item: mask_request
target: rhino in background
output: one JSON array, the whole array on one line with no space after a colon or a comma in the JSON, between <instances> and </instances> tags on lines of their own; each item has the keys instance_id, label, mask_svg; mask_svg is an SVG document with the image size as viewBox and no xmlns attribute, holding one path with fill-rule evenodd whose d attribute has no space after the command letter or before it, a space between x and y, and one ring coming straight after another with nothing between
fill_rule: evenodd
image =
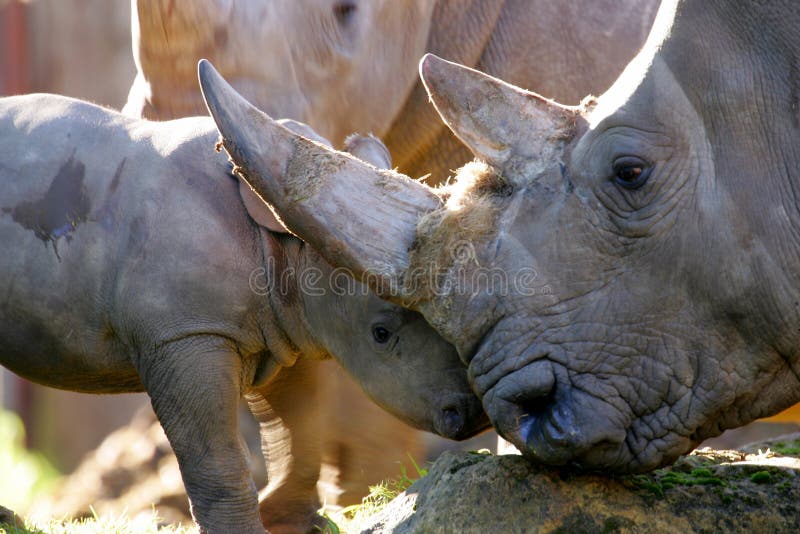
<instances>
[{"instance_id":1,"label":"rhino in background","mask_svg":"<svg viewBox=\"0 0 800 534\"><path fill-rule=\"evenodd\" d=\"M532 87L548 97L572 103L607 89L643 44L658 6L658 0L576 0L568 2L545 0L281 0L132 0L134 55L138 71L124 113L160 120L206 113L196 82L196 63L201 58L209 59L238 92L270 116L292 118L306 123L339 147L350 132L372 132L384 140L398 169L411 176L430 175L428 183L443 183L453 170L471 160L471 154L439 120L417 75L418 61L426 51L477 68L521 86Z\"/></svg>"},{"instance_id":2,"label":"rhino in background","mask_svg":"<svg viewBox=\"0 0 800 534\"><path fill-rule=\"evenodd\" d=\"M199 117L160 123L134 119L87 103L48 94L0 99L0 143L10 154L0 165L0 243L16 253L0 257L0 291L5 296L0 312L0 363L17 374L43 385L92 393L146 391L177 457L200 532L264 532L255 490L236 429L238 399L245 394L254 413L263 417L266 440L281 440L274 427L278 418L289 426L308 416L296 395L315 397L315 384L297 380L290 369L332 356L341 362L377 402L409 424L460 440L484 428L488 423L467 382L466 371L452 347L440 338L420 315L379 299L363 286L352 286L310 247L284 230L263 202L256 204L231 174L228 159L212 151L218 136L211 118ZM263 521L277 530L310 530L319 520L313 490L318 474L311 472L271 483L309 498L276 509L262 508ZM290 448L294 457L319 455L313 439L294 436L267 449ZM354 150L381 165L389 164L379 140L353 139ZM313 138L307 127L285 121L284 125ZM270 468L287 459L266 458Z\"/></svg>"},{"instance_id":3,"label":"rhino in background","mask_svg":"<svg viewBox=\"0 0 800 534\"><path fill-rule=\"evenodd\" d=\"M371 284L385 296L419 311L456 347L469 369L471 383L498 431L530 458L549 464L621 472L645 471L670 462L705 438L782 410L800 400L800 282L799 211L795 193L800 183L800 12L793 1L665 0L646 45L606 94L575 107L561 105L476 71L427 55L420 72L439 114L481 161L464 168L453 185L438 191L412 180L393 180L388 194L386 171L374 171L367 181L365 167L352 159L304 150L308 145L257 113L207 68L201 69L205 92L228 151L250 184L273 206L291 230L311 241L332 264L370 275ZM472 274L489 269L519 283L501 291ZM358 208L373 198L393 205L381 220L370 219ZM470 261L460 262L449 250L458 242L471 245ZM262 144L283 145L287 160L267 158Z\"/></svg>"}]
</instances>

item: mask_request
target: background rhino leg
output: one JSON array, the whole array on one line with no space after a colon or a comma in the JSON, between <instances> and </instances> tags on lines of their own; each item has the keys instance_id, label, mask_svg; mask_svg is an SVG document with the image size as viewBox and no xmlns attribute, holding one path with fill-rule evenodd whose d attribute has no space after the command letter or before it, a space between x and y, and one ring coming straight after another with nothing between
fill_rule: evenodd
<instances>
[{"instance_id":1,"label":"background rhino leg","mask_svg":"<svg viewBox=\"0 0 800 534\"><path fill-rule=\"evenodd\" d=\"M260 423L262 444L267 470L267 485L259 495L259 508L263 524L274 534L285 532L310 532L316 525L321 526L326 522L316 513L320 506L317 489L321 458L321 420L319 406L319 362L300 358L294 366L282 370L275 380L247 395L251 410Z\"/></svg>"},{"instance_id":2,"label":"background rhino leg","mask_svg":"<svg viewBox=\"0 0 800 534\"><path fill-rule=\"evenodd\" d=\"M319 364L324 377L321 389L319 408L322 415L322 468L318 490L323 502L340 506L358 505L369 492L369 486L377 484L382 480L399 478L404 465L409 476L417 476L412 460L422 466L426 458L426 441L438 439L433 435L427 436L422 432L412 428L386 412L367 397L357 384L340 365L330 360ZM441 438L448 445L455 443Z\"/></svg>"},{"instance_id":3,"label":"background rhino leg","mask_svg":"<svg viewBox=\"0 0 800 534\"><path fill-rule=\"evenodd\" d=\"M237 408L242 389L241 379L243 374L241 357L221 340L203 337L190 337L160 347L157 352L143 357L138 363L139 372L159 420L177 457L185 487L191 503L192 513L202 533L234 532L263 534L264 530L257 514L257 494L237 431Z\"/></svg>"}]
</instances>

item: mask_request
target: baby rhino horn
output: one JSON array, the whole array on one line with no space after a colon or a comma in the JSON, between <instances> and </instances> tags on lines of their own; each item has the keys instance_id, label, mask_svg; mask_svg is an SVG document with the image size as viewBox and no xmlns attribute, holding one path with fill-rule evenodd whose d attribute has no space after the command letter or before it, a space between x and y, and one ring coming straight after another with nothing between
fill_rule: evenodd
<instances>
[{"instance_id":1,"label":"baby rhino horn","mask_svg":"<svg viewBox=\"0 0 800 534\"><path fill-rule=\"evenodd\" d=\"M288 130L246 101L225 81L208 61L201 60L198 67L200 83L206 104L222 137L222 142L241 176L272 208L289 230L308 243L334 266L349 269L355 277L367 281L381 296L403 300L396 292L403 274L409 264L409 252L414 241L417 222L421 216L439 207L441 202L430 188L403 175L375 167L349 154L338 151Z\"/></svg>"}]
</instances>

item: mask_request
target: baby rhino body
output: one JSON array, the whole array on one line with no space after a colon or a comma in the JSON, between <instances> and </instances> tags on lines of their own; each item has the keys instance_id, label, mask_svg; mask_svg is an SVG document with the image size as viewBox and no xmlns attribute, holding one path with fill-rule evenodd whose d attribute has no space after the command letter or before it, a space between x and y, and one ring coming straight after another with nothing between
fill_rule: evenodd
<instances>
[{"instance_id":1,"label":"baby rhino body","mask_svg":"<svg viewBox=\"0 0 800 534\"><path fill-rule=\"evenodd\" d=\"M263 532L255 491L237 435L236 405L244 393L264 421L262 432L267 449L274 440L267 431L279 420L296 423L290 448L274 446L267 459L270 471L290 454L303 454L303 434L311 435L316 429L295 422L304 418L282 397L303 387L313 396L315 385L293 383L291 367L330 355L339 360L379 404L415 426L454 438L466 437L486 426L480 405L469 389L465 370L453 349L436 335L420 316L378 299L340 272L335 272L305 243L276 229L266 205L257 203L231 174L226 157L212 150L218 134L211 119L195 118L159 123L137 120L75 100L45 94L0 99L0 242L5 252L0 255L0 363L25 378L54 387L94 393L146 391L176 453L194 515L203 532ZM287 497L275 517L304 515L313 522L315 505L303 485L316 482L316 472L280 482Z\"/></svg>"}]
</instances>

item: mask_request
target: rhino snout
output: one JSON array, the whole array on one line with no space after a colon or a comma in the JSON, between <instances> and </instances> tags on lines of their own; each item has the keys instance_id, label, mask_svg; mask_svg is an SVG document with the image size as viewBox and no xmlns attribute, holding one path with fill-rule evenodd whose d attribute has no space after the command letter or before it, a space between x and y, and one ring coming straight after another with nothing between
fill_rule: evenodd
<instances>
[{"instance_id":1,"label":"rhino snout","mask_svg":"<svg viewBox=\"0 0 800 534\"><path fill-rule=\"evenodd\" d=\"M476 397L459 395L443 402L438 412L433 417L433 428L435 432L443 437L454 440L463 440L471 437L490 427L490 422L481 405Z\"/></svg>"},{"instance_id":2,"label":"rhino snout","mask_svg":"<svg viewBox=\"0 0 800 534\"><path fill-rule=\"evenodd\" d=\"M434 422L436 432L441 435L448 438L453 439L461 433L465 425L465 418L456 406L449 406L442 409L438 414Z\"/></svg>"},{"instance_id":3,"label":"rhino snout","mask_svg":"<svg viewBox=\"0 0 800 534\"><path fill-rule=\"evenodd\" d=\"M524 455L549 465L564 465L568 464L590 468L604 467L616 463L618 449L624 442L626 432L624 428L616 424L613 409L603 401L573 387L564 367L547 359L538 359L518 369L512 370L495 382L484 391L483 400L484 408L500 434L518 448ZM587 464L586 454L592 450L591 459ZM481 377L477 377L476 384L481 384ZM598 457L597 451L603 451L602 457Z\"/></svg>"}]
</instances>

